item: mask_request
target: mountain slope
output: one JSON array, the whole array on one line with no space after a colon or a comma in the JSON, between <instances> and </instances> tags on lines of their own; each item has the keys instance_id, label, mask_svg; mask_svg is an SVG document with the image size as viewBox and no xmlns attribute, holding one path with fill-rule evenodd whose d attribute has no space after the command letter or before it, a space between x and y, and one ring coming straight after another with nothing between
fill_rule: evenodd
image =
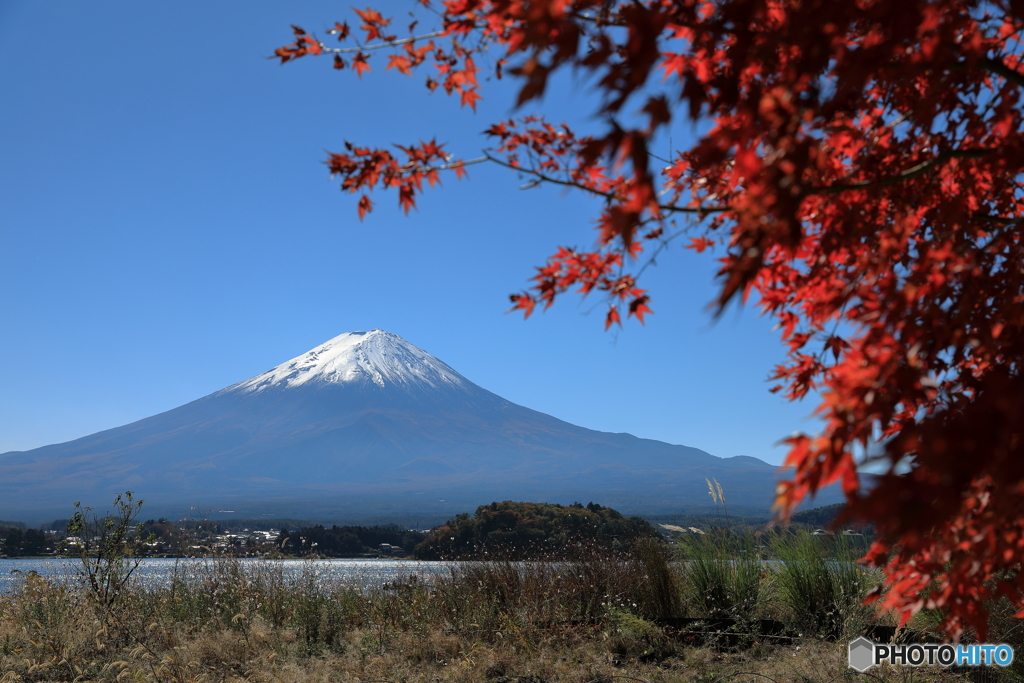
<instances>
[{"instance_id":1,"label":"mountain slope","mask_svg":"<svg viewBox=\"0 0 1024 683\"><path fill-rule=\"evenodd\" d=\"M768 508L774 488L775 468L751 457L721 459L694 448L585 429L512 403L470 382L449 366L394 334L376 330L343 334L309 352L247 380L167 412L66 443L0 455L0 516L24 510L66 510L74 500L89 500L100 506L116 491L132 488L138 496L172 511L192 506L334 514L369 506L372 510L437 511L511 498L559 501L585 498L634 510L708 506L704 477L717 477L729 494L751 507Z\"/></svg>"}]
</instances>

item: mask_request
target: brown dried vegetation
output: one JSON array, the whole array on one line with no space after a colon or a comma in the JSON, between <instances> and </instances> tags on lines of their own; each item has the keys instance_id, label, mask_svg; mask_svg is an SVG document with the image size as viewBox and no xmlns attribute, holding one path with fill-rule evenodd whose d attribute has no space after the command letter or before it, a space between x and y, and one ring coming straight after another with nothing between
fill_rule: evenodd
<instances>
[{"instance_id":1,"label":"brown dried vegetation","mask_svg":"<svg viewBox=\"0 0 1024 683\"><path fill-rule=\"evenodd\" d=\"M734 681L825 682L846 672L845 643L812 639L746 638L739 648L699 641L659 624L676 616L704 616L678 564L669 564L660 547L651 543L627 554L594 553L572 562L470 562L430 580L411 577L370 591L326 580L312 562L299 578L289 578L279 563L219 559L179 567L169 582L158 585L129 584L112 606L94 598L88 588L74 581L26 575L14 593L0 597L0 682L177 681L341 682L352 681L526 683L577 683L614 678L648 681ZM760 616L784 614L786 606L768 601L752 609ZM885 681L906 675L878 671Z\"/></svg>"}]
</instances>

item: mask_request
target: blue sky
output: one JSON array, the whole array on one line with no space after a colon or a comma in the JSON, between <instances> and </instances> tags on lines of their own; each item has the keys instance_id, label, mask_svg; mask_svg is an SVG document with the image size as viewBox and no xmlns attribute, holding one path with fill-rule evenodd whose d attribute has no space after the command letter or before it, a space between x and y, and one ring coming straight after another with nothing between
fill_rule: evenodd
<instances>
[{"instance_id":1,"label":"blue sky","mask_svg":"<svg viewBox=\"0 0 1024 683\"><path fill-rule=\"evenodd\" d=\"M476 115L440 94L429 95L421 79L383 71L385 55L376 54L366 77L332 71L328 59L308 59L282 66L264 57L291 40L290 23L318 31L352 15L346 7L324 2L170 3L8 1L0 4L0 366L0 453L65 441L162 412L264 371L342 332L381 328L400 334L487 389L517 403L583 426L694 446L719 456L750 455L778 464L785 454L777 442L795 430L812 430L812 403L791 404L768 392L767 376L784 355L771 323L751 308L731 310L716 322L706 308L716 293L714 257L674 248L643 276L655 312L644 327L631 321L619 332L603 332L603 302L570 297L528 320L507 312L508 300L559 245L592 246L597 205L587 197L550 187L521 190L521 181L503 169L474 166L468 182L451 179L421 199L418 211L403 216L393 195L374 195L378 209L360 224L353 195L342 194L321 162L346 139L376 146L436 138L460 156L473 157L486 142L480 132L493 122L513 115L511 83L488 84ZM557 82L542 107L556 119L587 126L588 88L567 78ZM375 5L403 14L412 2ZM680 148L689 133L681 129L673 144Z\"/></svg>"}]
</instances>

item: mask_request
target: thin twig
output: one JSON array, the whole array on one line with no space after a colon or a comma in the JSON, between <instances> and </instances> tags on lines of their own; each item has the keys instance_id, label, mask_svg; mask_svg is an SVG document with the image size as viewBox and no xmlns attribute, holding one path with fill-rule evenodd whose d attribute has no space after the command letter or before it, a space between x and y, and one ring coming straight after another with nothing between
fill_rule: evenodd
<instances>
[{"instance_id":1,"label":"thin twig","mask_svg":"<svg viewBox=\"0 0 1024 683\"><path fill-rule=\"evenodd\" d=\"M557 179L533 169L517 166L485 153L487 159L506 168L531 175L544 182L575 188L613 201L621 199L613 193L598 190L575 182ZM733 210L731 206L682 207L675 205L664 205L660 204L656 207L662 211L670 213L683 213L703 215Z\"/></svg>"},{"instance_id":2,"label":"thin twig","mask_svg":"<svg viewBox=\"0 0 1024 683\"><path fill-rule=\"evenodd\" d=\"M336 48L325 45L321 40L317 42L323 52L334 54L342 54L369 51L393 47L415 42L419 40L425 40L446 35L448 33L442 30L426 34L370 45L345 48Z\"/></svg>"}]
</instances>

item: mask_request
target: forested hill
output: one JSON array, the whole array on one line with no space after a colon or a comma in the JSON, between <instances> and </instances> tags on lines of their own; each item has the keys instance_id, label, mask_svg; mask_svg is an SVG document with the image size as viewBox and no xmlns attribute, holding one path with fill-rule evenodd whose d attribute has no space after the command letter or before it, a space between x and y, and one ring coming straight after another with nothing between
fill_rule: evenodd
<instances>
[{"instance_id":1,"label":"forested hill","mask_svg":"<svg viewBox=\"0 0 1024 683\"><path fill-rule=\"evenodd\" d=\"M520 559L560 556L585 543L625 549L641 538L660 538L658 532L646 521L637 517L624 517L614 509L591 503L586 506L578 503L568 506L553 504L504 501L478 507L473 518L464 512L432 531L416 549L415 556L423 560L498 558Z\"/></svg>"},{"instance_id":2,"label":"forested hill","mask_svg":"<svg viewBox=\"0 0 1024 683\"><path fill-rule=\"evenodd\" d=\"M817 527L828 527L834 520L845 508L845 504L840 503L811 509L795 513L791 516L790 521L794 523L811 525Z\"/></svg>"}]
</instances>

